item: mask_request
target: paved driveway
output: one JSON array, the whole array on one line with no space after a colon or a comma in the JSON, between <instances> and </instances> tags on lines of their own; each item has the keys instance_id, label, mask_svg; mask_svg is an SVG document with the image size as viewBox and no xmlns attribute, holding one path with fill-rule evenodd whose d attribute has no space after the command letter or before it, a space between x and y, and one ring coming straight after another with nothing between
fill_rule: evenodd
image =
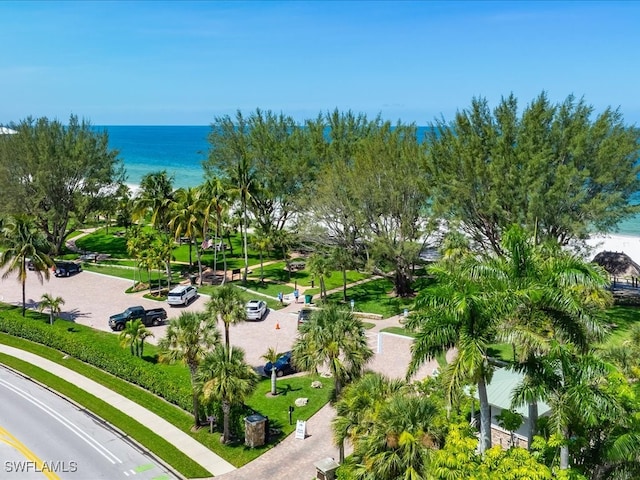
<instances>
[{"instance_id":1,"label":"paved driveway","mask_svg":"<svg viewBox=\"0 0 640 480\"><path fill-rule=\"evenodd\" d=\"M66 303L62 306L62 318L111 333L108 323L108 316L122 311L129 306L141 305L145 308L164 307L167 311L169 319L178 317L182 311L203 311L209 297L203 294L187 307L172 307L164 302L159 302L143 298L142 293L128 294L124 291L131 285L131 281L87 271L66 278L57 278L53 276L41 284L33 272L28 272L26 287L26 299L28 308L36 308L41 297L45 293L62 297ZM232 344L244 348L247 354L247 360L251 365L258 366L265 364L261 357L271 345L281 352L289 349L295 339L297 328L296 306L292 305L283 311L269 311L264 320L232 326L230 336ZM21 285L13 274L8 278L0 280L0 301L21 306ZM154 335L150 340L154 344L165 335L166 326L150 327ZM276 330L276 323L280 328Z\"/></svg>"}]
</instances>

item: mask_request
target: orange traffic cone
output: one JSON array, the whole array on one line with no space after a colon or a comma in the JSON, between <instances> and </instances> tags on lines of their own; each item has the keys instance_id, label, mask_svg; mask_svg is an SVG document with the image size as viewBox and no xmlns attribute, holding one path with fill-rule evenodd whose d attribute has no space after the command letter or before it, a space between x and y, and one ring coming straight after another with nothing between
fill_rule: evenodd
<instances>
[{"instance_id":1,"label":"orange traffic cone","mask_svg":"<svg viewBox=\"0 0 640 480\"><path fill-rule=\"evenodd\" d=\"M276 322L275 330L276 328L276 330L280 329L280 327L279 322Z\"/></svg>"}]
</instances>

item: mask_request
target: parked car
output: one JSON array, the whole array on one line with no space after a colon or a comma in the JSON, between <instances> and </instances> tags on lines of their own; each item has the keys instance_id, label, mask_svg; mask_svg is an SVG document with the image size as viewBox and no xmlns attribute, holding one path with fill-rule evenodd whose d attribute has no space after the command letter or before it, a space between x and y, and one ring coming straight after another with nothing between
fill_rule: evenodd
<instances>
[{"instance_id":1,"label":"parked car","mask_svg":"<svg viewBox=\"0 0 640 480\"><path fill-rule=\"evenodd\" d=\"M132 320L141 319L143 324L146 326L155 326L160 325L163 321L167 319L167 311L163 308L145 309L141 306L128 307L124 312L114 315L109 318L109 325L112 330L121 331L125 328L127 322Z\"/></svg>"},{"instance_id":2,"label":"parked car","mask_svg":"<svg viewBox=\"0 0 640 480\"><path fill-rule=\"evenodd\" d=\"M291 374L296 372L296 370L292 363L292 352L288 351L278 358L274 364L270 362L266 363L263 369L266 376L270 376L275 367L277 377L281 377L285 375Z\"/></svg>"},{"instance_id":3,"label":"parked car","mask_svg":"<svg viewBox=\"0 0 640 480\"><path fill-rule=\"evenodd\" d=\"M54 275L57 277L68 277L73 274L81 272L82 268L80 264L73 262L55 262L55 268Z\"/></svg>"},{"instance_id":4,"label":"parked car","mask_svg":"<svg viewBox=\"0 0 640 480\"><path fill-rule=\"evenodd\" d=\"M304 308L298 311L298 326L299 326L308 321L313 311L313 310L308 308Z\"/></svg>"},{"instance_id":5,"label":"parked car","mask_svg":"<svg viewBox=\"0 0 640 480\"><path fill-rule=\"evenodd\" d=\"M187 305L197 298L198 295L196 287L191 285L181 285L175 287L168 293L167 300L168 304L172 306L177 305Z\"/></svg>"},{"instance_id":6,"label":"parked car","mask_svg":"<svg viewBox=\"0 0 640 480\"><path fill-rule=\"evenodd\" d=\"M267 313L268 309L266 302L261 300L251 300L246 304L247 320L262 320Z\"/></svg>"}]
</instances>

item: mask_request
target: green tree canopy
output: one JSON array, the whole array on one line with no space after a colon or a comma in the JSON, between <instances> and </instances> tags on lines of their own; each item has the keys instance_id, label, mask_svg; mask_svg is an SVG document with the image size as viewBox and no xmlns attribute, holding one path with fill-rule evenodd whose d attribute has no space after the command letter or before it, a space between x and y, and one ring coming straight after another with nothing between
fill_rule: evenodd
<instances>
[{"instance_id":1,"label":"green tree canopy","mask_svg":"<svg viewBox=\"0 0 640 480\"><path fill-rule=\"evenodd\" d=\"M67 126L56 120L50 120L45 117L37 119L29 118L12 127L19 133L12 135L3 135L0 142L0 209L11 214L23 213L32 216L53 246L55 252L59 252L66 236L69 232L69 220L75 216L81 219L85 217L89 209L96 205L95 199L100 196L108 196L124 179L124 171L117 151L108 148L108 133L95 131L89 123L72 115Z\"/></svg>"},{"instance_id":2,"label":"green tree canopy","mask_svg":"<svg viewBox=\"0 0 640 480\"><path fill-rule=\"evenodd\" d=\"M488 248L498 251L503 230L511 224L519 224L542 237L555 239L562 245L585 238L592 229L609 232L622 220L636 213L639 209L631 204L632 196L640 188L638 159L640 132L637 128L625 126L620 111L608 108L595 116L593 106L571 96L554 106L543 92L519 114L517 101L513 94L504 99L492 111L485 98L474 98L469 108L458 113L452 122L439 121L432 125L426 139L436 207L439 214L460 225L476 241Z\"/></svg>"}]
</instances>

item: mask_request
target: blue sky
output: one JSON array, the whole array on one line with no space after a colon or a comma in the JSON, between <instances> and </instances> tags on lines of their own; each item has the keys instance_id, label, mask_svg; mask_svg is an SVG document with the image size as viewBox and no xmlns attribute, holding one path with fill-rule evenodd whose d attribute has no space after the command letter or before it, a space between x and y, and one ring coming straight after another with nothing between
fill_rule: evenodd
<instances>
[{"instance_id":1,"label":"blue sky","mask_svg":"<svg viewBox=\"0 0 640 480\"><path fill-rule=\"evenodd\" d=\"M301 121L334 108L424 125L442 116L448 121L475 96L486 97L492 106L513 91L523 107L544 89L554 103L573 93L600 111L608 106L620 109L627 123L640 125L640 61L640 2L581 2L383 1L191 2L129 1L20 2L0 1L0 125L19 121L29 116L65 120L73 113L98 125L209 125L216 116L263 109L286 113Z\"/></svg>"}]
</instances>

